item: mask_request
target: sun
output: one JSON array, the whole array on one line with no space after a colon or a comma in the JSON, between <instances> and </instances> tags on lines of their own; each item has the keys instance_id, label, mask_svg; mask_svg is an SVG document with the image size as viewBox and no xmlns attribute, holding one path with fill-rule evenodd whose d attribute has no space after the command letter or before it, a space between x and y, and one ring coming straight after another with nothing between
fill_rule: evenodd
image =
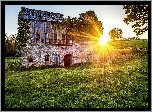
<instances>
[{"instance_id":1,"label":"sun","mask_svg":"<svg viewBox=\"0 0 152 112\"><path fill-rule=\"evenodd\" d=\"M103 36L102 35L99 39L99 43L103 46L106 45L109 40L110 40L109 37Z\"/></svg>"}]
</instances>

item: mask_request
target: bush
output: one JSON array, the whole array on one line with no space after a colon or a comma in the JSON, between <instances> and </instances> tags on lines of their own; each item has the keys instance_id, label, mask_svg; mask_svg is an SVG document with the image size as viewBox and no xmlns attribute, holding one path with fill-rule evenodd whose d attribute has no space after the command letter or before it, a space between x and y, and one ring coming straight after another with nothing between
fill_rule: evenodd
<instances>
[{"instance_id":1,"label":"bush","mask_svg":"<svg viewBox=\"0 0 152 112\"><path fill-rule=\"evenodd\" d=\"M21 62L19 57L8 57L6 58L5 59L5 71L20 71L21 67Z\"/></svg>"}]
</instances>

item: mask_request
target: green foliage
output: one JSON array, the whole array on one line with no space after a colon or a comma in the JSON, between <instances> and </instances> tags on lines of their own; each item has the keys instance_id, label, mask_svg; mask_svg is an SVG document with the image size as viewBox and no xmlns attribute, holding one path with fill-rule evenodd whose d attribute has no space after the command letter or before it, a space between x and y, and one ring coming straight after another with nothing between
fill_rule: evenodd
<instances>
[{"instance_id":1,"label":"green foliage","mask_svg":"<svg viewBox=\"0 0 152 112\"><path fill-rule=\"evenodd\" d=\"M103 34L103 24L100 20L99 22L97 16L94 11L89 10L84 13L79 14L80 16L78 18L76 17L71 18L69 15L61 24L65 27L63 28L66 28L66 31L68 36L73 38L76 41L83 41L90 40L90 36L100 37L101 34Z\"/></svg>"},{"instance_id":2,"label":"green foliage","mask_svg":"<svg viewBox=\"0 0 152 112\"><path fill-rule=\"evenodd\" d=\"M77 22L77 18L72 17L74 18L72 18L69 16L63 20L61 24L63 27L64 28L66 29L67 37L68 38L74 38L74 36L72 35L70 35L70 33L74 33L74 31L76 27Z\"/></svg>"},{"instance_id":3,"label":"green foliage","mask_svg":"<svg viewBox=\"0 0 152 112\"><path fill-rule=\"evenodd\" d=\"M21 67L21 58L19 57L5 57L5 69L6 73L8 71L15 71L13 72L17 71L20 71Z\"/></svg>"},{"instance_id":4,"label":"green foliage","mask_svg":"<svg viewBox=\"0 0 152 112\"><path fill-rule=\"evenodd\" d=\"M25 47L28 39L30 39L30 21L26 21L21 19L20 16L21 12L19 12L18 17L18 27L19 25L18 29L18 33L16 39L16 43L17 49L16 49L19 56L21 53L22 46L23 47Z\"/></svg>"},{"instance_id":5,"label":"green foliage","mask_svg":"<svg viewBox=\"0 0 152 112\"><path fill-rule=\"evenodd\" d=\"M109 33L110 38L113 40L117 39L121 39L122 38L122 34L123 34L122 30L118 28L113 28Z\"/></svg>"},{"instance_id":6,"label":"green foliage","mask_svg":"<svg viewBox=\"0 0 152 112\"><path fill-rule=\"evenodd\" d=\"M98 20L97 16L94 11L88 10L90 11L86 11L85 13L78 14L80 15L79 20L84 24L81 29L82 30L87 32L88 33L94 35L92 36L100 37L101 34L103 34L103 23L102 22Z\"/></svg>"},{"instance_id":7,"label":"green foliage","mask_svg":"<svg viewBox=\"0 0 152 112\"><path fill-rule=\"evenodd\" d=\"M124 22L127 24L129 24L131 22L137 22L131 26L133 27L131 28L135 28L134 31L135 32L137 36L142 34L146 31L148 31L148 5L125 5L124 4L123 9L125 9L125 14L127 14L127 18L124 18Z\"/></svg>"},{"instance_id":8,"label":"green foliage","mask_svg":"<svg viewBox=\"0 0 152 112\"><path fill-rule=\"evenodd\" d=\"M138 48L147 48L148 50L148 39L146 40L147 39L143 40L134 40L128 41L128 46L132 46L130 47L136 46Z\"/></svg>"},{"instance_id":9,"label":"green foliage","mask_svg":"<svg viewBox=\"0 0 152 112\"><path fill-rule=\"evenodd\" d=\"M5 55L6 57L15 56L16 54L16 50L15 41L15 37L8 38L10 37L5 36ZM13 34L12 36L14 36Z\"/></svg>"},{"instance_id":10,"label":"green foliage","mask_svg":"<svg viewBox=\"0 0 152 112\"><path fill-rule=\"evenodd\" d=\"M5 56L11 56L12 54L11 50L12 51L11 47L12 49L12 45L10 41L9 40L5 40Z\"/></svg>"}]
</instances>

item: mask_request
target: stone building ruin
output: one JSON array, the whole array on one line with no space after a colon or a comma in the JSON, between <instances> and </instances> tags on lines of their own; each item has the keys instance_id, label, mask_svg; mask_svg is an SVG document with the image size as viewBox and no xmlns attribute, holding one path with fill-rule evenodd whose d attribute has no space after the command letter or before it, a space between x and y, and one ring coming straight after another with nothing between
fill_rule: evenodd
<instances>
[{"instance_id":1,"label":"stone building ruin","mask_svg":"<svg viewBox=\"0 0 152 112\"><path fill-rule=\"evenodd\" d=\"M66 33L66 30L61 26L57 26L56 22L60 22L65 19L63 18L63 14L50 12L37 10L33 9L29 9L24 7L21 8L21 14L20 18L24 21L25 20L29 20L30 22L30 36L31 38L27 41L26 45L27 46L22 48L21 55L21 60L22 66L28 67L32 65L34 66L49 65L54 65L54 64L67 67L67 66L71 66L72 64L90 61L95 59L94 54L93 56L93 52L85 49L90 47L90 45L86 43L81 44L77 43L75 43L71 37L70 39Z\"/></svg>"}]
</instances>

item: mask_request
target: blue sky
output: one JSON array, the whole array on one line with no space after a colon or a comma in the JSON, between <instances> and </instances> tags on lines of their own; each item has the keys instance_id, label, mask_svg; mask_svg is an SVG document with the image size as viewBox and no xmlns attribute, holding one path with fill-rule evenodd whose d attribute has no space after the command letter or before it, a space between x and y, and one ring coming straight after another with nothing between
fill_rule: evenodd
<instances>
[{"instance_id":1,"label":"blue sky","mask_svg":"<svg viewBox=\"0 0 152 112\"><path fill-rule=\"evenodd\" d=\"M121 28L123 32L123 36L124 38L136 36L131 26L133 24L130 24L128 25L123 22L124 17L126 17L125 12L122 5L6 5L5 8L5 33L9 34L7 35L15 34L19 31L17 31L18 23L18 14L22 7L39 10L63 14L65 18L66 17L69 16L74 17L78 17L80 13L83 13L89 10L94 10L99 20L99 21L103 22L104 31L104 35L106 36L110 36L108 34L110 30L116 27L119 28ZM138 37L140 38L148 38L148 31L143 34Z\"/></svg>"}]
</instances>

